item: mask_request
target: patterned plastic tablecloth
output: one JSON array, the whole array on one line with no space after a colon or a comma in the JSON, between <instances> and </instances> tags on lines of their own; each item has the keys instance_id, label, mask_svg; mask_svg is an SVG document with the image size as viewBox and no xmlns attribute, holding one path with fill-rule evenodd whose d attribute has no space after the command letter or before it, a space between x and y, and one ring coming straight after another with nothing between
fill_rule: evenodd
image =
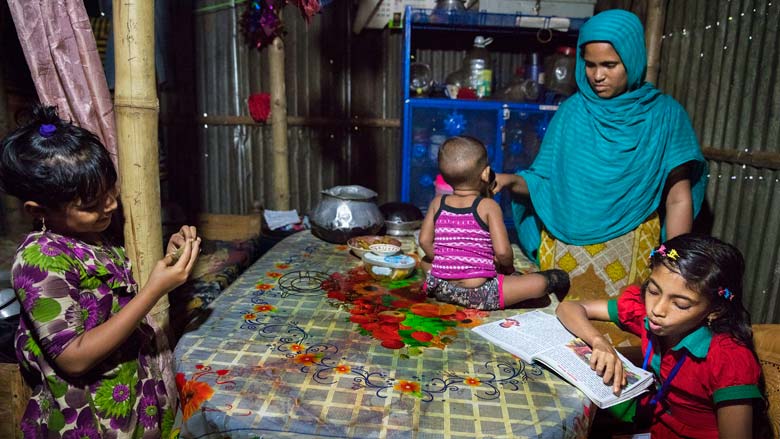
<instances>
[{"instance_id":1,"label":"patterned plastic tablecloth","mask_svg":"<svg viewBox=\"0 0 780 439\"><path fill-rule=\"evenodd\" d=\"M286 238L257 261L211 304L208 317L188 329L175 349L177 379L181 400L181 436L188 438L244 437L249 438L483 438L586 438L594 411L588 398L544 367L529 365L481 338L469 328L485 322L522 312L518 309L487 313L433 301L420 292L422 275L418 273L407 279L392 282L372 280L348 247L326 243L304 231ZM551 313L554 303L545 308Z\"/></svg>"}]
</instances>

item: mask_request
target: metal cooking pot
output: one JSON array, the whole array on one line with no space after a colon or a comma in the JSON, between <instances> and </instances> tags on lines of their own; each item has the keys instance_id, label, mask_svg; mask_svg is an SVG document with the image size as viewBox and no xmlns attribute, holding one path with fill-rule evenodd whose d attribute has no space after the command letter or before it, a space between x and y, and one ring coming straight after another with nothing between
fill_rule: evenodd
<instances>
[{"instance_id":1,"label":"metal cooking pot","mask_svg":"<svg viewBox=\"0 0 780 439\"><path fill-rule=\"evenodd\" d=\"M414 231L420 228L424 217L420 209L410 203L398 202L390 202L379 207L384 217L387 235L400 236L413 235Z\"/></svg>"},{"instance_id":2,"label":"metal cooking pot","mask_svg":"<svg viewBox=\"0 0 780 439\"><path fill-rule=\"evenodd\" d=\"M357 185L337 186L322 191L322 198L310 215L312 227L312 233L319 238L332 243L344 244L352 237L364 235L373 235L379 232L384 224L384 218L376 203L377 193L367 188Z\"/></svg>"}]
</instances>

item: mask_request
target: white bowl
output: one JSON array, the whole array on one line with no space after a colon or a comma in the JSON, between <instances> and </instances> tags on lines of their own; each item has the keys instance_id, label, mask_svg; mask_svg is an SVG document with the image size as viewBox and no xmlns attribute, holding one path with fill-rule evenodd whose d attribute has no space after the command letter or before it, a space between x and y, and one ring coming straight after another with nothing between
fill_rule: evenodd
<instances>
[{"instance_id":1,"label":"white bowl","mask_svg":"<svg viewBox=\"0 0 780 439\"><path fill-rule=\"evenodd\" d=\"M397 239L389 236L369 235L364 236L354 237L348 240L347 244L352 251L357 257L361 257L366 253L370 252L370 245L377 244L392 244L401 247L402 243Z\"/></svg>"},{"instance_id":2,"label":"white bowl","mask_svg":"<svg viewBox=\"0 0 780 439\"><path fill-rule=\"evenodd\" d=\"M381 256L385 256L392 255L397 253L401 250L400 246L392 244L380 243L376 243L378 244L373 244L369 246L369 250L373 253Z\"/></svg>"}]
</instances>

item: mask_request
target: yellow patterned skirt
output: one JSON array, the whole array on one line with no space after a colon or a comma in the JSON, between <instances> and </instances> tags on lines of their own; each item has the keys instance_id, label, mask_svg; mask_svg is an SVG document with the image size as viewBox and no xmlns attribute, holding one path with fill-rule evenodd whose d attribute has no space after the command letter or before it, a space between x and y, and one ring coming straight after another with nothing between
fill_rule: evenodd
<instances>
[{"instance_id":1,"label":"yellow patterned skirt","mask_svg":"<svg viewBox=\"0 0 780 439\"><path fill-rule=\"evenodd\" d=\"M566 271L571 279L571 288L565 300L584 300L607 299L617 297L623 289L629 285L642 282L650 275L648 260L649 252L657 247L660 239L660 220L656 212L634 230L614 239L602 243L584 246L569 245L556 239L545 230L541 231L541 244L539 250L540 270L558 268ZM624 332L611 323L605 323L596 325L612 342L615 346L639 346L639 338Z\"/></svg>"}]
</instances>

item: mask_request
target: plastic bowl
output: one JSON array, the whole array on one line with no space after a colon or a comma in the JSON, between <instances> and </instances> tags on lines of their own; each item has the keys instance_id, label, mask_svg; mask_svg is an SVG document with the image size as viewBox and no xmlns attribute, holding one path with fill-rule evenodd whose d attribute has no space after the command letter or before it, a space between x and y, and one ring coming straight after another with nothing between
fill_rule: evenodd
<instances>
[{"instance_id":1,"label":"plastic bowl","mask_svg":"<svg viewBox=\"0 0 780 439\"><path fill-rule=\"evenodd\" d=\"M411 256L403 254L384 256L377 255L372 252L368 252L363 255L362 259L366 270L371 277L378 280L398 280L403 279L411 275L415 270L417 263L417 259Z\"/></svg>"},{"instance_id":2,"label":"plastic bowl","mask_svg":"<svg viewBox=\"0 0 780 439\"><path fill-rule=\"evenodd\" d=\"M396 245L392 244L378 243L377 244L373 244L369 246L370 251L375 254L382 256L387 256L392 255L397 253L401 250L401 246Z\"/></svg>"},{"instance_id":3,"label":"plastic bowl","mask_svg":"<svg viewBox=\"0 0 780 439\"><path fill-rule=\"evenodd\" d=\"M400 248L402 244L399 240L388 236L374 235L366 235L352 238L347 241L347 244L352 251L357 257L361 257L370 251L370 246L374 244L389 244L398 246Z\"/></svg>"}]
</instances>

